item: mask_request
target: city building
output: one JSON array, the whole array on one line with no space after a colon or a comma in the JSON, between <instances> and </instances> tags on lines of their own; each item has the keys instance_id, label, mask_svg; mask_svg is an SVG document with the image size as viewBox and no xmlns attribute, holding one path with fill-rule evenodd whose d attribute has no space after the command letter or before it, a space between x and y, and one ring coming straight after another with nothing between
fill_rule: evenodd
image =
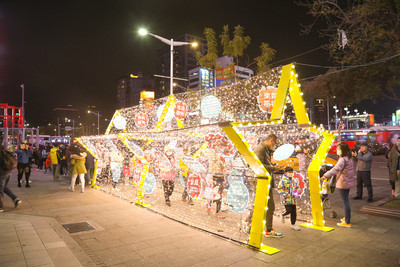
<instances>
[{"instance_id":1,"label":"city building","mask_svg":"<svg viewBox=\"0 0 400 267\"><path fill-rule=\"evenodd\" d=\"M193 43L191 42L197 42L199 45L195 48L189 45L179 46L174 47L173 76L176 78L185 79L187 80L173 80L176 85L173 91L180 92L185 91L188 86L188 71L199 66L196 57L197 50L199 51L204 55L207 51L207 44L205 39L189 34L185 34L173 40L176 41ZM157 64L156 75L166 76L165 78L155 77L155 98L160 98L169 95L170 91L170 46L164 44L157 52Z\"/></svg>"},{"instance_id":2,"label":"city building","mask_svg":"<svg viewBox=\"0 0 400 267\"><path fill-rule=\"evenodd\" d=\"M121 77L117 82L117 107L118 109L132 106L139 105L140 97L140 92L144 90L147 91L154 91L154 79L149 76L143 75L142 73L138 73L138 75L133 75Z\"/></svg>"},{"instance_id":3,"label":"city building","mask_svg":"<svg viewBox=\"0 0 400 267\"><path fill-rule=\"evenodd\" d=\"M188 74L189 78L189 84L188 89L191 90L197 90L206 89L210 88L215 87L214 78L214 70L209 70L205 68L200 67L196 67L198 68L191 69Z\"/></svg>"},{"instance_id":4,"label":"city building","mask_svg":"<svg viewBox=\"0 0 400 267\"><path fill-rule=\"evenodd\" d=\"M239 66L234 65L233 57L229 56L224 56L216 59L216 70L210 70L203 68L199 67L189 70L188 77L189 75L189 90L198 90L221 86L236 82L238 80L246 79L252 77L254 74L253 70Z\"/></svg>"}]
</instances>

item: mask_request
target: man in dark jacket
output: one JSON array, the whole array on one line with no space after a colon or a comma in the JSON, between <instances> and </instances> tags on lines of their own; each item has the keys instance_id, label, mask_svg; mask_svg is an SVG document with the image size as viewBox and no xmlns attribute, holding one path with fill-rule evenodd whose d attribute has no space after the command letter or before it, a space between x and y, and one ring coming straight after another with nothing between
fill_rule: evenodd
<instances>
[{"instance_id":1,"label":"man in dark jacket","mask_svg":"<svg viewBox=\"0 0 400 267\"><path fill-rule=\"evenodd\" d=\"M3 203L4 193L8 195L13 201L15 206L16 207L22 203L22 201L18 199L18 198L11 190L8 186L8 185L11 175L12 170L4 170L2 166L2 164L0 164L0 212L3 212ZM5 151L4 145L0 145L0 163L3 162L3 158Z\"/></svg>"},{"instance_id":2,"label":"man in dark jacket","mask_svg":"<svg viewBox=\"0 0 400 267\"><path fill-rule=\"evenodd\" d=\"M94 172L95 163L95 159L91 153L89 152L87 152L87 158L86 156L85 166L87 170L87 172L85 175L85 181L89 184L91 184Z\"/></svg>"},{"instance_id":3,"label":"man in dark jacket","mask_svg":"<svg viewBox=\"0 0 400 267\"><path fill-rule=\"evenodd\" d=\"M277 144L278 140L277 136L274 134L270 134L263 140L254 148L254 152L260 161L264 166L268 172L271 176L268 204L268 209L266 213L266 230L265 237L283 237L283 234L279 233L274 230L272 226L273 222L273 215L275 208L274 197L273 199L274 178L273 173L279 170L279 167L272 165L271 160L272 152ZM252 212L251 210L250 217L246 221L251 223Z\"/></svg>"},{"instance_id":4,"label":"man in dark jacket","mask_svg":"<svg viewBox=\"0 0 400 267\"><path fill-rule=\"evenodd\" d=\"M371 167L373 155L368 149L368 144L363 141L358 152L352 152L353 156L357 161L357 195L352 199L362 199L363 189L363 185L367 186L368 196L368 202L372 202L373 198L373 192L371 178Z\"/></svg>"}]
</instances>

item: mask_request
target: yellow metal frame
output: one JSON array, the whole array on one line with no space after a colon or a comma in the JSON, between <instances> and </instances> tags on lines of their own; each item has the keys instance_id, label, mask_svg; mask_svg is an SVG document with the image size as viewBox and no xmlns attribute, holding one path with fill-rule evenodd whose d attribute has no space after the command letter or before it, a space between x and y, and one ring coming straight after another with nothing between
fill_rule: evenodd
<instances>
[{"instance_id":1,"label":"yellow metal frame","mask_svg":"<svg viewBox=\"0 0 400 267\"><path fill-rule=\"evenodd\" d=\"M161 115L157 123L156 128L157 131L161 129L165 118L170 108L173 108L175 105L175 96L173 95L169 95L167 99L166 103L164 107ZM180 120L175 118L179 128L183 128L184 126L183 120Z\"/></svg>"},{"instance_id":2,"label":"yellow metal frame","mask_svg":"<svg viewBox=\"0 0 400 267\"><path fill-rule=\"evenodd\" d=\"M292 102L297 122L300 126L310 131L323 136L323 140L307 171L309 180L312 211L312 223L302 224L305 227L326 231L330 231L334 229L325 226L321 195L321 188L319 178L319 170L335 137L334 134L321 128L311 125L310 121L307 114L304 100L293 64L282 66L282 70L276 97L270 119L265 121L240 122L220 123L220 126L258 178L257 183L251 230L248 245L256 248L260 251L269 254L273 254L279 252L279 250L262 244L264 235L266 211L268 206L268 202L271 177L236 127L249 126L261 126L279 124L283 122L285 108L289 93ZM175 100L174 95L170 95L167 99L165 106L159 119L156 126L155 131L159 131L162 128L165 117L169 109L174 106ZM143 189L144 177L143 172L140 182L137 202L142 205ZM183 128L183 122L177 119L178 126ZM196 154L200 153L206 146L203 145ZM118 110L114 115L113 120L118 114ZM148 165L147 165L146 175L148 171ZM110 133L108 128L106 133Z\"/></svg>"},{"instance_id":3,"label":"yellow metal frame","mask_svg":"<svg viewBox=\"0 0 400 267\"><path fill-rule=\"evenodd\" d=\"M236 131L238 130L230 124L220 124L221 129L223 130L253 171L257 176L257 185L255 198L250 236L248 243L249 245L258 249L258 250L268 254L274 254L280 251L278 249L264 245L263 243L266 215L266 210L268 203L271 177L263 165L244 139L242 135Z\"/></svg>"},{"instance_id":4,"label":"yellow metal frame","mask_svg":"<svg viewBox=\"0 0 400 267\"><path fill-rule=\"evenodd\" d=\"M98 157L96 153L88 148L84 143L82 139L80 138L76 138L77 142L85 148L88 152L92 154L92 155L95 159L94 169L93 174L92 180L90 185L93 187L94 187L96 183L97 173L97 169Z\"/></svg>"},{"instance_id":5,"label":"yellow metal frame","mask_svg":"<svg viewBox=\"0 0 400 267\"><path fill-rule=\"evenodd\" d=\"M149 163L145 158L141 156L136 154L129 146L128 144L128 140L124 134L118 134L117 136L121 141L134 155L132 158L132 161L134 157L135 157L139 158L143 165L142 174L140 180L138 184L138 196L137 194L136 204L145 204L141 201L143 201L144 195L144 182L149 170Z\"/></svg>"}]
</instances>

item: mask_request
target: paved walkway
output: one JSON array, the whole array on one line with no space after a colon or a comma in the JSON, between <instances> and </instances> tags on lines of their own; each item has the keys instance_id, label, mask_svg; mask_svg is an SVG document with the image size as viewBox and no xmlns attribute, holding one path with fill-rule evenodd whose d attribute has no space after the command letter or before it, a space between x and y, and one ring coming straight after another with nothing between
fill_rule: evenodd
<instances>
[{"instance_id":1,"label":"paved walkway","mask_svg":"<svg viewBox=\"0 0 400 267\"><path fill-rule=\"evenodd\" d=\"M298 232L289 229L289 224L282 225L276 217L274 224L275 228L284 233L285 237L281 239L265 239L263 243L281 250L278 254L270 255L256 252L237 244L189 227L129 203L119 198L88 187L83 195L79 190L72 192L68 190L69 178L63 177L61 182L53 183L51 175L32 170L32 188L17 188L15 172L12 177L11 188L24 202L16 210L8 197L5 201L5 212L0 213L0 266L220 266L224 265L245 266L398 266L400 255L400 221L361 214L358 211L367 201L352 201L353 216L352 220L353 228L337 228L329 233L305 228ZM95 230L71 234L61 225L87 221ZM386 197L390 192L388 182L383 180L374 180L375 199ZM334 194L332 202L340 218L344 215L339 201ZM327 226L335 227L338 219L327 218Z\"/></svg>"}]
</instances>

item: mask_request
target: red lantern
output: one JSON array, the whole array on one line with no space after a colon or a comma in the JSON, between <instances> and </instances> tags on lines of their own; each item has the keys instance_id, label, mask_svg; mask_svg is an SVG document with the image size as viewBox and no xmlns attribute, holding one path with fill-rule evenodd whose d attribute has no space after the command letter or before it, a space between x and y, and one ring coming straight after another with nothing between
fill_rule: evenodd
<instances>
[{"instance_id":1,"label":"red lantern","mask_svg":"<svg viewBox=\"0 0 400 267\"><path fill-rule=\"evenodd\" d=\"M259 91L259 95L257 98L259 107L262 111L271 113L273 107L277 92L277 88L275 88L271 86L269 86L266 88L263 86L261 90Z\"/></svg>"},{"instance_id":2,"label":"red lantern","mask_svg":"<svg viewBox=\"0 0 400 267\"><path fill-rule=\"evenodd\" d=\"M175 118L179 120L185 119L187 111L187 106L184 102L180 101L177 101L175 105L174 112Z\"/></svg>"},{"instance_id":3,"label":"red lantern","mask_svg":"<svg viewBox=\"0 0 400 267\"><path fill-rule=\"evenodd\" d=\"M193 198L198 198L201 192L202 184L200 175L196 173L193 173L189 175L187 183L187 190L189 195Z\"/></svg>"},{"instance_id":4,"label":"red lantern","mask_svg":"<svg viewBox=\"0 0 400 267\"><path fill-rule=\"evenodd\" d=\"M135 117L135 123L137 127L142 127L140 128L147 126L148 122L148 118L147 114L146 114L142 112L138 113Z\"/></svg>"}]
</instances>

